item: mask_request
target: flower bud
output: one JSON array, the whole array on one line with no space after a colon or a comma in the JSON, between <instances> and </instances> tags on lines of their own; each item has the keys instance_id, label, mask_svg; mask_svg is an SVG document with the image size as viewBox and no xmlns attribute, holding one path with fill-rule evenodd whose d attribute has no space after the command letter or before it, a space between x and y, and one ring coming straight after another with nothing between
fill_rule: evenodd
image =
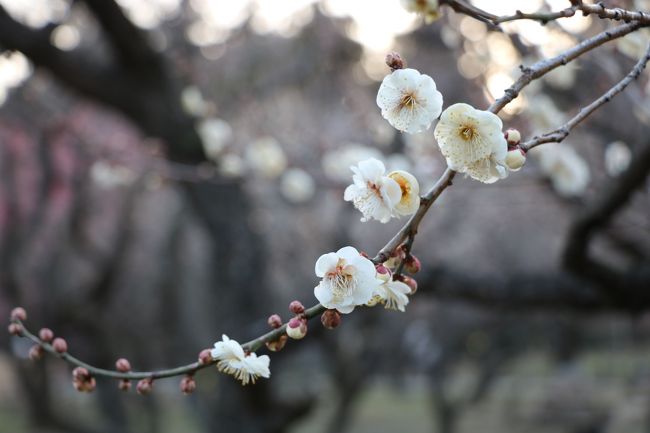
<instances>
[{"instance_id":1,"label":"flower bud","mask_svg":"<svg viewBox=\"0 0 650 433\"><path fill-rule=\"evenodd\" d=\"M16 320L25 321L27 318L27 314L25 309L21 307L15 307L11 312L10 316L11 320L15 321Z\"/></svg>"},{"instance_id":2,"label":"flower bud","mask_svg":"<svg viewBox=\"0 0 650 433\"><path fill-rule=\"evenodd\" d=\"M416 293L418 286L417 281L413 278L408 276L402 275L399 280L403 282L408 285L411 289L411 291L408 295L412 295Z\"/></svg>"},{"instance_id":3,"label":"flower bud","mask_svg":"<svg viewBox=\"0 0 650 433\"><path fill-rule=\"evenodd\" d=\"M281 351L284 347L288 339L287 335L281 335L279 338L273 341L266 342L266 346L270 351L275 352Z\"/></svg>"},{"instance_id":4,"label":"flower bud","mask_svg":"<svg viewBox=\"0 0 650 433\"><path fill-rule=\"evenodd\" d=\"M83 391L88 393L93 392L96 388L96 380L94 377L90 377L85 383L84 381L84 387Z\"/></svg>"},{"instance_id":5,"label":"flower bud","mask_svg":"<svg viewBox=\"0 0 650 433\"><path fill-rule=\"evenodd\" d=\"M141 395L145 395L149 394L152 390L153 386L153 380L150 378L146 378L139 381L136 387L137 393Z\"/></svg>"},{"instance_id":6,"label":"flower bud","mask_svg":"<svg viewBox=\"0 0 650 433\"><path fill-rule=\"evenodd\" d=\"M295 300L291 302L289 306L289 310L293 313L298 315L304 313L305 309L303 305L300 301L296 300Z\"/></svg>"},{"instance_id":7,"label":"flower bud","mask_svg":"<svg viewBox=\"0 0 650 433\"><path fill-rule=\"evenodd\" d=\"M121 379L118 385L118 387L121 391L126 392L128 392L130 389L132 385L131 386L131 381L127 379Z\"/></svg>"},{"instance_id":8,"label":"flower bud","mask_svg":"<svg viewBox=\"0 0 650 433\"><path fill-rule=\"evenodd\" d=\"M394 51L387 54L385 60L386 64L391 70L391 72L400 69L404 69L406 66L406 61L402 58L400 54Z\"/></svg>"},{"instance_id":9,"label":"flower bud","mask_svg":"<svg viewBox=\"0 0 650 433\"><path fill-rule=\"evenodd\" d=\"M288 323L286 328L286 332L289 337L293 339L303 339L307 332L307 325L306 320L294 317Z\"/></svg>"},{"instance_id":10,"label":"flower bud","mask_svg":"<svg viewBox=\"0 0 650 433\"><path fill-rule=\"evenodd\" d=\"M277 328L281 327L283 322L281 318L278 314L274 314L270 316L269 317L267 321L267 322L271 328L277 329Z\"/></svg>"},{"instance_id":11,"label":"flower bud","mask_svg":"<svg viewBox=\"0 0 650 433\"><path fill-rule=\"evenodd\" d=\"M61 354L67 352L68 349L66 340L62 338L55 338L52 343L52 346L56 352Z\"/></svg>"},{"instance_id":12,"label":"flower bud","mask_svg":"<svg viewBox=\"0 0 650 433\"><path fill-rule=\"evenodd\" d=\"M204 349L199 353L198 360L199 365L206 365L212 362L211 352L210 349Z\"/></svg>"},{"instance_id":13,"label":"flower bud","mask_svg":"<svg viewBox=\"0 0 650 433\"><path fill-rule=\"evenodd\" d=\"M521 140L521 136L519 131L515 129L511 128L507 130L506 130L504 134L504 136L509 146L514 146L519 144Z\"/></svg>"},{"instance_id":14,"label":"flower bud","mask_svg":"<svg viewBox=\"0 0 650 433\"><path fill-rule=\"evenodd\" d=\"M414 274L420 271L421 269L421 263L419 259L415 256L414 255L410 255L405 259L404 264L404 269L409 273Z\"/></svg>"},{"instance_id":15,"label":"flower bud","mask_svg":"<svg viewBox=\"0 0 650 433\"><path fill-rule=\"evenodd\" d=\"M325 311L321 316L321 322L325 328L329 329L333 329L339 326L341 322L341 316L339 312L333 309Z\"/></svg>"},{"instance_id":16,"label":"flower bud","mask_svg":"<svg viewBox=\"0 0 650 433\"><path fill-rule=\"evenodd\" d=\"M193 377L189 375L184 377L183 377L180 382L180 389L183 394L186 395L193 393L196 388L196 383Z\"/></svg>"},{"instance_id":17,"label":"flower bud","mask_svg":"<svg viewBox=\"0 0 650 433\"><path fill-rule=\"evenodd\" d=\"M29 353L28 355L30 360L35 361L41 360L44 355L44 349L39 345L35 345L30 348Z\"/></svg>"},{"instance_id":18,"label":"flower bud","mask_svg":"<svg viewBox=\"0 0 650 433\"><path fill-rule=\"evenodd\" d=\"M127 359L123 358L121 358L116 361L116 367L117 371L122 372L129 372L131 369L130 363Z\"/></svg>"},{"instance_id":19,"label":"flower bud","mask_svg":"<svg viewBox=\"0 0 650 433\"><path fill-rule=\"evenodd\" d=\"M22 325L18 323L12 323L8 326L8 330L9 334L16 336L21 336L23 329Z\"/></svg>"},{"instance_id":20,"label":"flower bud","mask_svg":"<svg viewBox=\"0 0 650 433\"><path fill-rule=\"evenodd\" d=\"M383 282L387 281L391 278L392 274L392 273L388 267L387 268L384 264L380 264L375 266L377 274L377 278L381 279Z\"/></svg>"},{"instance_id":21,"label":"flower bud","mask_svg":"<svg viewBox=\"0 0 650 433\"><path fill-rule=\"evenodd\" d=\"M510 150L506 154L505 162L508 169L512 171L516 171L520 170L526 161L526 156L524 151L518 147Z\"/></svg>"},{"instance_id":22,"label":"flower bud","mask_svg":"<svg viewBox=\"0 0 650 433\"><path fill-rule=\"evenodd\" d=\"M90 374L88 370L86 368L82 367L76 367L72 372L73 380L77 380L82 382L87 380L90 378Z\"/></svg>"},{"instance_id":23,"label":"flower bud","mask_svg":"<svg viewBox=\"0 0 650 433\"><path fill-rule=\"evenodd\" d=\"M52 330L48 328L41 328L39 332L39 338L44 342L48 343L52 342L53 338L54 338L54 334Z\"/></svg>"}]
</instances>

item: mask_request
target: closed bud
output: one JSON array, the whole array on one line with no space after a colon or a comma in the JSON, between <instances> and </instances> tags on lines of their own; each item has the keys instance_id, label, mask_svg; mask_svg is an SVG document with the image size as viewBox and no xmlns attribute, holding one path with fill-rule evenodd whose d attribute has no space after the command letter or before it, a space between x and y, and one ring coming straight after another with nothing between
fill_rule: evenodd
<instances>
[{"instance_id":1,"label":"closed bud","mask_svg":"<svg viewBox=\"0 0 650 433\"><path fill-rule=\"evenodd\" d=\"M377 274L377 278L378 278L385 282L390 280L392 273L388 267L383 264L380 264L375 266Z\"/></svg>"},{"instance_id":2,"label":"closed bud","mask_svg":"<svg viewBox=\"0 0 650 433\"><path fill-rule=\"evenodd\" d=\"M305 309L303 305L300 301L296 300L295 300L291 302L289 306L289 310L293 313L298 315L304 313Z\"/></svg>"},{"instance_id":3,"label":"closed bud","mask_svg":"<svg viewBox=\"0 0 650 433\"><path fill-rule=\"evenodd\" d=\"M41 328L39 332L39 338L44 342L49 343L53 340L54 336L54 334L52 330L48 328Z\"/></svg>"},{"instance_id":4,"label":"closed bud","mask_svg":"<svg viewBox=\"0 0 650 433\"><path fill-rule=\"evenodd\" d=\"M15 321L16 320L25 321L27 318L27 314L25 309L21 307L16 307L11 311L10 316L11 320Z\"/></svg>"},{"instance_id":5,"label":"closed bud","mask_svg":"<svg viewBox=\"0 0 650 433\"><path fill-rule=\"evenodd\" d=\"M519 144L521 140L521 136L519 131L515 129L511 128L507 130L506 130L504 134L504 136L509 146L515 146Z\"/></svg>"},{"instance_id":6,"label":"closed bud","mask_svg":"<svg viewBox=\"0 0 650 433\"><path fill-rule=\"evenodd\" d=\"M123 358L121 358L116 361L116 367L117 371L122 372L129 372L131 369L130 363L127 359Z\"/></svg>"},{"instance_id":7,"label":"closed bud","mask_svg":"<svg viewBox=\"0 0 650 433\"><path fill-rule=\"evenodd\" d=\"M286 332L289 337L293 339L303 339L307 332L307 325L305 320L299 318L293 317L288 323L286 328Z\"/></svg>"},{"instance_id":8,"label":"closed bud","mask_svg":"<svg viewBox=\"0 0 650 433\"><path fill-rule=\"evenodd\" d=\"M180 388L181 392L185 395L188 395L194 392L196 388L196 383L193 377L188 375L188 376L183 377L180 382Z\"/></svg>"},{"instance_id":9,"label":"closed bud","mask_svg":"<svg viewBox=\"0 0 650 433\"><path fill-rule=\"evenodd\" d=\"M281 318L278 314L274 314L270 316L269 317L267 321L267 322L271 328L277 329L277 328L281 327L283 322Z\"/></svg>"},{"instance_id":10,"label":"closed bud","mask_svg":"<svg viewBox=\"0 0 650 433\"><path fill-rule=\"evenodd\" d=\"M23 326L18 323L12 323L8 326L8 330L9 334L16 336L20 336L22 334Z\"/></svg>"},{"instance_id":11,"label":"closed bud","mask_svg":"<svg viewBox=\"0 0 650 433\"><path fill-rule=\"evenodd\" d=\"M139 381L136 387L137 393L141 395L145 395L149 394L152 390L153 386L153 380L149 378L146 378Z\"/></svg>"},{"instance_id":12,"label":"closed bud","mask_svg":"<svg viewBox=\"0 0 650 433\"><path fill-rule=\"evenodd\" d=\"M128 392L131 388L131 381L127 379L121 379L119 382L118 387L121 391L126 392Z\"/></svg>"},{"instance_id":13,"label":"closed bud","mask_svg":"<svg viewBox=\"0 0 650 433\"><path fill-rule=\"evenodd\" d=\"M267 342L266 341L266 346L269 350L273 352L277 352L283 349L288 339L287 335L282 335L277 339L273 341Z\"/></svg>"},{"instance_id":14,"label":"closed bud","mask_svg":"<svg viewBox=\"0 0 650 433\"><path fill-rule=\"evenodd\" d=\"M198 357L198 361L200 365L206 365L212 362L211 352L210 349L205 349L200 352Z\"/></svg>"},{"instance_id":15,"label":"closed bud","mask_svg":"<svg viewBox=\"0 0 650 433\"><path fill-rule=\"evenodd\" d=\"M35 361L42 359L44 355L44 349L39 345L35 345L30 348L29 353L28 355L30 360Z\"/></svg>"},{"instance_id":16,"label":"closed bud","mask_svg":"<svg viewBox=\"0 0 650 433\"><path fill-rule=\"evenodd\" d=\"M339 312L333 309L325 311L321 316L321 322L325 328L329 329L333 329L339 326L341 322L341 316Z\"/></svg>"},{"instance_id":17,"label":"closed bud","mask_svg":"<svg viewBox=\"0 0 650 433\"><path fill-rule=\"evenodd\" d=\"M73 379L76 380L82 381L82 382L87 380L90 378L90 374L88 370L86 368L82 367L76 367L72 372Z\"/></svg>"},{"instance_id":18,"label":"closed bud","mask_svg":"<svg viewBox=\"0 0 650 433\"><path fill-rule=\"evenodd\" d=\"M404 69L406 67L406 63L399 53L393 51L386 55L385 61L388 67L393 71L400 69Z\"/></svg>"},{"instance_id":19,"label":"closed bud","mask_svg":"<svg viewBox=\"0 0 650 433\"><path fill-rule=\"evenodd\" d=\"M414 278L407 276L403 275L398 279L408 285L411 289L409 295L412 295L416 293L418 286L417 282Z\"/></svg>"},{"instance_id":20,"label":"closed bud","mask_svg":"<svg viewBox=\"0 0 650 433\"><path fill-rule=\"evenodd\" d=\"M415 256L414 255L410 255L405 259L404 264L404 269L409 273L414 274L420 271L421 269L421 263L419 259Z\"/></svg>"},{"instance_id":21,"label":"closed bud","mask_svg":"<svg viewBox=\"0 0 650 433\"><path fill-rule=\"evenodd\" d=\"M84 384L84 392L90 393L91 392L93 392L96 388L96 380L94 377L90 377Z\"/></svg>"},{"instance_id":22,"label":"closed bud","mask_svg":"<svg viewBox=\"0 0 650 433\"><path fill-rule=\"evenodd\" d=\"M520 147L516 147L508 151L505 159L505 163L509 170L513 171L517 171L522 168L526 161L526 154Z\"/></svg>"},{"instance_id":23,"label":"closed bud","mask_svg":"<svg viewBox=\"0 0 650 433\"><path fill-rule=\"evenodd\" d=\"M52 346L56 352L61 354L67 352L68 348L66 340L62 338L55 338L52 343Z\"/></svg>"}]
</instances>

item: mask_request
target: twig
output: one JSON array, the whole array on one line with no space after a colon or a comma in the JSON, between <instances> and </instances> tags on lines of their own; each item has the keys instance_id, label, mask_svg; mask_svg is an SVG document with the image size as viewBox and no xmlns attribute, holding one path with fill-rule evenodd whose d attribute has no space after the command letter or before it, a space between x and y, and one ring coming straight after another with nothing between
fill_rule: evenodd
<instances>
[{"instance_id":1,"label":"twig","mask_svg":"<svg viewBox=\"0 0 650 433\"><path fill-rule=\"evenodd\" d=\"M622 25L610 30L602 32L593 37L586 40L557 56L549 59L545 59L538 62L529 67L525 67L521 66L522 74L519 78L510 88L506 89L503 96L495 101L489 108L489 111L496 113L517 97L522 89L532 81L539 78L560 66L564 65L585 53L607 42L624 36L636 30L643 25L635 22Z\"/></svg>"},{"instance_id":2,"label":"twig","mask_svg":"<svg viewBox=\"0 0 650 433\"><path fill-rule=\"evenodd\" d=\"M631 82L638 78L641 73L650 59L650 44L645 54L634 67L624 78L602 95L587 106L580 109L576 115L559 128L553 131L534 138L521 144L521 148L527 151L543 143L556 142L561 142L567 137L572 129L588 117L592 113L625 89Z\"/></svg>"}]
</instances>

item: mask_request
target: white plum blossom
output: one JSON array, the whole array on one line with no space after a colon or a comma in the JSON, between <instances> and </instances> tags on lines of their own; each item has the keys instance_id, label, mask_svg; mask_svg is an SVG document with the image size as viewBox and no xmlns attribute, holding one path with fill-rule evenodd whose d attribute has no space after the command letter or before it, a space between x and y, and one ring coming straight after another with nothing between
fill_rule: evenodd
<instances>
[{"instance_id":1,"label":"white plum blossom","mask_svg":"<svg viewBox=\"0 0 650 433\"><path fill-rule=\"evenodd\" d=\"M373 295L383 282L377 278L374 264L368 259L360 255L354 247L349 246L340 249L336 253L332 252L322 255L315 264L315 275L323 279L314 290L315 296L322 305L329 309L335 309L344 314L352 312L356 306L365 304L370 301Z\"/></svg>"},{"instance_id":2,"label":"white plum blossom","mask_svg":"<svg viewBox=\"0 0 650 433\"><path fill-rule=\"evenodd\" d=\"M281 179L281 192L287 200L293 203L304 203L312 198L316 189L315 183L312 177L304 170L297 168L291 168L284 173Z\"/></svg>"},{"instance_id":3,"label":"white plum blossom","mask_svg":"<svg viewBox=\"0 0 650 433\"><path fill-rule=\"evenodd\" d=\"M414 69L399 69L386 76L382 82L377 95L376 101L381 110L381 114L392 126L401 131L412 134L429 129L432 123L441 113L443 101L442 95L436 88L434 80L429 76L421 73Z\"/></svg>"},{"instance_id":4,"label":"white plum blossom","mask_svg":"<svg viewBox=\"0 0 650 433\"><path fill-rule=\"evenodd\" d=\"M582 196L585 192L590 180L590 173L588 165L578 153L572 148L564 144L548 143L543 146L539 146L533 149L535 155L540 161L540 165L542 170L550 179L555 190L561 195L567 197L573 197Z\"/></svg>"},{"instance_id":5,"label":"white plum blossom","mask_svg":"<svg viewBox=\"0 0 650 433\"><path fill-rule=\"evenodd\" d=\"M607 145L604 157L606 171L610 176L615 177L619 175L627 169L631 161L632 157L630 149L627 144L621 141L616 141Z\"/></svg>"},{"instance_id":6,"label":"white plum blossom","mask_svg":"<svg viewBox=\"0 0 650 433\"><path fill-rule=\"evenodd\" d=\"M439 4L438 0L401 0L402 6L407 10L411 12L415 12L424 16L426 22L430 23L434 21L439 18Z\"/></svg>"},{"instance_id":7,"label":"white plum blossom","mask_svg":"<svg viewBox=\"0 0 650 433\"><path fill-rule=\"evenodd\" d=\"M233 139L234 136L232 128L225 120L213 117L209 117L200 121L196 128L197 132L201 139L206 156L213 161L218 162L223 151L226 147Z\"/></svg>"},{"instance_id":8,"label":"white plum blossom","mask_svg":"<svg viewBox=\"0 0 650 433\"><path fill-rule=\"evenodd\" d=\"M222 341L216 342L210 354L213 359L217 360L217 367L220 371L233 376L244 385L255 382L258 377L262 377L266 378L270 377L270 372L269 368L270 358L266 355L258 356L254 353L246 354L241 346L237 341L230 339L225 335L222 335Z\"/></svg>"},{"instance_id":9,"label":"white plum blossom","mask_svg":"<svg viewBox=\"0 0 650 433\"><path fill-rule=\"evenodd\" d=\"M386 309L398 310L404 313L405 307L409 302L409 299L407 295L411 292L411 288L406 284L400 281L396 281L391 279L380 286L377 292Z\"/></svg>"},{"instance_id":10,"label":"white plum blossom","mask_svg":"<svg viewBox=\"0 0 650 433\"><path fill-rule=\"evenodd\" d=\"M468 104L458 103L447 108L443 113L434 131L434 135L449 167L454 170L466 174L475 179L485 183L492 183L507 176L507 169L505 165L505 160L507 153L507 143L502 131L503 124L500 118L491 112L478 110Z\"/></svg>"},{"instance_id":11,"label":"white plum blossom","mask_svg":"<svg viewBox=\"0 0 650 433\"><path fill-rule=\"evenodd\" d=\"M367 221L373 218L385 223L389 221L393 215L395 206L399 204L402 196L402 191L398 182L385 175L385 167L382 162L373 158L359 162L358 166L352 166L353 176L353 184L348 186L344 193L344 200L353 202L354 206L363 214L361 221Z\"/></svg>"},{"instance_id":12,"label":"white plum blossom","mask_svg":"<svg viewBox=\"0 0 650 433\"><path fill-rule=\"evenodd\" d=\"M397 170L388 174L388 177L397 182L401 190L401 198L394 208L394 213L400 215L410 215L416 212L420 203L419 190L420 192L419 184L416 178L411 174L402 170Z\"/></svg>"},{"instance_id":13,"label":"white plum blossom","mask_svg":"<svg viewBox=\"0 0 650 433\"><path fill-rule=\"evenodd\" d=\"M256 173L267 178L277 178L286 168L288 163L284 152L281 146L275 138L271 137L262 137L250 143L246 150L246 160L250 168Z\"/></svg>"}]
</instances>

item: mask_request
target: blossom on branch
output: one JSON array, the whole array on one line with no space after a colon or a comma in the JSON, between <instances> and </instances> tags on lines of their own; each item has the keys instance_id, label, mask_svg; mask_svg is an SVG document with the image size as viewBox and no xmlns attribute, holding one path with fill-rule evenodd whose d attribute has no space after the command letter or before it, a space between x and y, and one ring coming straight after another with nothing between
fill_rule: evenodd
<instances>
[{"instance_id":1,"label":"blossom on branch","mask_svg":"<svg viewBox=\"0 0 650 433\"><path fill-rule=\"evenodd\" d=\"M447 108L443 113L434 131L434 135L449 167L454 170L466 174L475 179L485 183L492 183L507 176L507 169L505 165L505 160L507 153L507 143L502 131L502 121L498 116L490 112L478 110L468 104L458 103Z\"/></svg>"},{"instance_id":2,"label":"blossom on branch","mask_svg":"<svg viewBox=\"0 0 650 433\"><path fill-rule=\"evenodd\" d=\"M363 214L361 221L367 221L373 218L383 223L389 222L394 213L395 207L400 203L402 196L402 189L397 181L385 175L385 167L382 162L374 158L370 158L359 163L358 166L352 166L353 176L353 184L347 187L344 193L344 200L353 202L354 206Z\"/></svg>"},{"instance_id":3,"label":"blossom on branch","mask_svg":"<svg viewBox=\"0 0 650 433\"><path fill-rule=\"evenodd\" d=\"M336 253L332 252L322 255L315 264L315 272L318 277L322 278L321 282L314 289L315 296L322 305L329 309L335 309L344 314L352 312L356 306L366 304L372 297L374 293L382 283L376 276L375 266L370 260L360 255L354 247L349 246L340 249Z\"/></svg>"},{"instance_id":4,"label":"blossom on branch","mask_svg":"<svg viewBox=\"0 0 650 433\"><path fill-rule=\"evenodd\" d=\"M407 295L411 292L411 288L405 283L388 278L377 290L375 293L375 298L377 302L384 304L385 308L388 309L398 310L404 313L405 307L409 302L409 299Z\"/></svg>"},{"instance_id":5,"label":"blossom on branch","mask_svg":"<svg viewBox=\"0 0 650 433\"><path fill-rule=\"evenodd\" d=\"M397 182L401 190L401 197L398 203L395 205L394 212L400 215L410 215L416 212L420 203L419 188L419 184L416 178L411 174L402 170L397 170L388 174L388 177Z\"/></svg>"},{"instance_id":6,"label":"blossom on branch","mask_svg":"<svg viewBox=\"0 0 650 433\"><path fill-rule=\"evenodd\" d=\"M270 377L270 372L269 368L270 358L266 355L258 356L254 353L245 354L243 347L237 341L229 339L226 335L222 335L222 341L216 342L210 354L213 359L217 360L217 368L222 372L232 375L237 379L241 381L243 386L249 383L254 383L258 377L262 377L266 378Z\"/></svg>"},{"instance_id":7,"label":"blossom on branch","mask_svg":"<svg viewBox=\"0 0 650 433\"><path fill-rule=\"evenodd\" d=\"M415 12L424 16L426 23L430 23L438 19L440 15L439 12L439 4L438 0L401 0L402 6L407 10L411 12Z\"/></svg>"},{"instance_id":8,"label":"blossom on branch","mask_svg":"<svg viewBox=\"0 0 650 433\"><path fill-rule=\"evenodd\" d=\"M414 69L397 69L384 78L378 92L376 101L381 110L382 115L392 126L401 131L413 134L429 129L432 123L441 113L443 101L442 95L436 88L435 82L430 76L423 74Z\"/></svg>"}]
</instances>

